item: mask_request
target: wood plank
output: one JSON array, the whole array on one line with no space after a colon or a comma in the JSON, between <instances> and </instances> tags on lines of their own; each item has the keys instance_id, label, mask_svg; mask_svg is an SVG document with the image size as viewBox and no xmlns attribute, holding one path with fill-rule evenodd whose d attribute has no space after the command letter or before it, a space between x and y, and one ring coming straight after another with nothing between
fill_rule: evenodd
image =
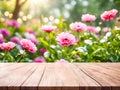
<instances>
[{"instance_id":1,"label":"wood plank","mask_svg":"<svg viewBox=\"0 0 120 90\"><path fill-rule=\"evenodd\" d=\"M102 85L101 90L111 90L111 87L109 86L103 86Z\"/></svg>"},{"instance_id":2,"label":"wood plank","mask_svg":"<svg viewBox=\"0 0 120 90\"><path fill-rule=\"evenodd\" d=\"M61 87L53 86L55 87L51 86L53 87L45 86L40 87L38 90L62 90L62 88Z\"/></svg>"},{"instance_id":3,"label":"wood plank","mask_svg":"<svg viewBox=\"0 0 120 90\"><path fill-rule=\"evenodd\" d=\"M6 67L7 67L14 64L14 63L9 64L11 63L0 63L0 69Z\"/></svg>"},{"instance_id":4,"label":"wood plank","mask_svg":"<svg viewBox=\"0 0 120 90\"><path fill-rule=\"evenodd\" d=\"M8 88L7 86L7 90L21 90L20 87L13 86L9 86Z\"/></svg>"},{"instance_id":5,"label":"wood plank","mask_svg":"<svg viewBox=\"0 0 120 90\"><path fill-rule=\"evenodd\" d=\"M60 83L58 82L57 85L58 87L61 83L62 82L63 86L62 84L61 86L62 88L60 89L65 90L79 90L79 83L77 79L78 79L73 71L70 67L72 64L70 63L66 64L64 63L58 64L60 63L56 63L55 66L56 68L55 69L57 80L60 81L62 81Z\"/></svg>"},{"instance_id":6,"label":"wood plank","mask_svg":"<svg viewBox=\"0 0 120 90\"><path fill-rule=\"evenodd\" d=\"M13 70L18 70L22 68L23 68L29 64L21 63L23 64L19 63L15 64L16 63L12 64L11 63L7 66L2 67L4 68L0 68L0 72L4 72L5 73L0 73L0 78L9 76L12 72L16 72Z\"/></svg>"},{"instance_id":7,"label":"wood plank","mask_svg":"<svg viewBox=\"0 0 120 90\"><path fill-rule=\"evenodd\" d=\"M101 66L101 64L90 64L90 68L91 67L95 69L96 70L100 70L100 73L103 73L109 75L109 76L114 78L120 80L119 77L120 79L120 72L116 72L118 71L111 69L113 68L107 68L107 66ZM95 68L93 67L97 67ZM120 68L120 67L119 66L119 68Z\"/></svg>"},{"instance_id":8,"label":"wood plank","mask_svg":"<svg viewBox=\"0 0 120 90\"><path fill-rule=\"evenodd\" d=\"M58 81L60 80L56 77L56 71L55 73L56 67L56 65L54 65L51 63L47 63L43 76L41 80L40 81L39 85L38 90L62 90L61 87L59 87L60 84L60 86L63 85L61 82L62 81ZM59 85L58 84L59 82ZM57 86L57 85L58 85L59 86Z\"/></svg>"},{"instance_id":9,"label":"wood plank","mask_svg":"<svg viewBox=\"0 0 120 90\"><path fill-rule=\"evenodd\" d=\"M44 73L43 77L40 83L39 88L38 90L42 90L40 89L44 90L59 90L60 88L59 89L54 87L60 87L71 86L75 86L73 87L78 86L77 89L74 90L79 90L79 83L77 83L76 79L75 81L75 76L71 70L70 69L65 66L67 65L59 64L55 63L57 64L52 65L54 64L47 64L46 69ZM49 86L49 89L48 88Z\"/></svg>"},{"instance_id":10,"label":"wood plank","mask_svg":"<svg viewBox=\"0 0 120 90\"><path fill-rule=\"evenodd\" d=\"M62 82L63 85L61 86L75 86L73 87L77 86L78 88L79 84L79 83L76 76L73 71L70 67L72 64L68 63L69 64L62 63L60 64L56 63L55 65L55 69L56 75L55 75L58 81L58 78L60 82L61 79L61 82L60 83L58 82L57 86L58 84L59 86Z\"/></svg>"},{"instance_id":11,"label":"wood plank","mask_svg":"<svg viewBox=\"0 0 120 90\"><path fill-rule=\"evenodd\" d=\"M34 71L37 66L33 65L35 64L31 64L26 67L22 68L17 71L16 69L16 71L11 73L8 77L0 78L0 85L3 86L19 86L23 83L24 79L25 81L27 77L28 78L31 73L34 72ZM28 64L29 64L29 63L28 62ZM27 65L27 64L26 63L26 65Z\"/></svg>"},{"instance_id":12,"label":"wood plank","mask_svg":"<svg viewBox=\"0 0 120 90\"><path fill-rule=\"evenodd\" d=\"M120 86L120 72L117 72L111 69L106 68L104 67L106 66L102 67L96 64L90 64L90 68L93 70L97 70L95 71L99 70L99 73L103 74L104 76L108 76L109 80L111 80L112 84L114 81L115 85ZM95 69L95 67L96 67L96 68Z\"/></svg>"},{"instance_id":13,"label":"wood plank","mask_svg":"<svg viewBox=\"0 0 120 90\"><path fill-rule=\"evenodd\" d=\"M37 68L31 76L21 85L21 87L28 86L34 86L35 87L36 85L36 88L39 84L42 78L43 74L45 70L46 64L42 63L43 64L36 63L36 66L39 66Z\"/></svg>"},{"instance_id":14,"label":"wood plank","mask_svg":"<svg viewBox=\"0 0 120 90\"><path fill-rule=\"evenodd\" d=\"M98 86L89 86L91 87L87 86L82 86L78 89L81 90L104 90L104 89ZM109 89L108 88L108 90L109 90Z\"/></svg>"},{"instance_id":15,"label":"wood plank","mask_svg":"<svg viewBox=\"0 0 120 90\"><path fill-rule=\"evenodd\" d=\"M43 63L45 64L37 63L20 63L22 64L16 63L12 63L8 64L0 63L0 90L120 90L120 63Z\"/></svg>"},{"instance_id":16,"label":"wood plank","mask_svg":"<svg viewBox=\"0 0 120 90\"><path fill-rule=\"evenodd\" d=\"M98 69L95 65L87 64L83 63L85 64L79 64L81 65L77 64L76 65L87 74L98 82L103 86L119 86L120 84L119 77L118 80L113 77L115 76L111 77L110 75L105 75L107 74L100 72L104 69L99 69L101 68ZM110 72L110 74L111 74L111 73Z\"/></svg>"},{"instance_id":17,"label":"wood plank","mask_svg":"<svg viewBox=\"0 0 120 90\"><path fill-rule=\"evenodd\" d=\"M79 86L82 86L80 87L85 86L102 86L100 84L88 75L81 70L76 66L73 64L71 66L70 64L70 69L73 70L74 73L76 78L77 78L78 82L79 82Z\"/></svg>"},{"instance_id":18,"label":"wood plank","mask_svg":"<svg viewBox=\"0 0 120 90\"><path fill-rule=\"evenodd\" d=\"M22 90L38 90L38 87L34 86L23 86L19 89Z\"/></svg>"},{"instance_id":19,"label":"wood plank","mask_svg":"<svg viewBox=\"0 0 120 90\"><path fill-rule=\"evenodd\" d=\"M119 70L120 66L119 67L120 63L99 63L96 65L102 66L102 67L110 69L117 72L120 72L120 68Z\"/></svg>"},{"instance_id":20,"label":"wood plank","mask_svg":"<svg viewBox=\"0 0 120 90\"><path fill-rule=\"evenodd\" d=\"M51 64L53 63L48 63L45 69L45 71L39 85L40 87L49 86L47 87L52 86L50 87L55 86L56 86L56 81L57 83L55 72L55 67L56 69L55 65Z\"/></svg>"},{"instance_id":21,"label":"wood plank","mask_svg":"<svg viewBox=\"0 0 120 90\"><path fill-rule=\"evenodd\" d=\"M120 86L116 86L118 87L111 87L111 90L120 90Z\"/></svg>"},{"instance_id":22,"label":"wood plank","mask_svg":"<svg viewBox=\"0 0 120 90\"><path fill-rule=\"evenodd\" d=\"M0 90L7 90L7 87L5 86L0 86Z\"/></svg>"},{"instance_id":23,"label":"wood plank","mask_svg":"<svg viewBox=\"0 0 120 90\"><path fill-rule=\"evenodd\" d=\"M66 86L68 87L64 86L66 87L62 87L62 90L79 90L79 87L73 86L75 87L71 86Z\"/></svg>"}]
</instances>

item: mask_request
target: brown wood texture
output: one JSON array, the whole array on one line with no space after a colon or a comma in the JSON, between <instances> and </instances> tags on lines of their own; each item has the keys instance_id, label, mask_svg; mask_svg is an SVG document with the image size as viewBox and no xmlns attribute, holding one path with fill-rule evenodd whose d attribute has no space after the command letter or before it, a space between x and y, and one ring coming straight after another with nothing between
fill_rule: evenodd
<instances>
[{"instance_id":1,"label":"brown wood texture","mask_svg":"<svg viewBox=\"0 0 120 90\"><path fill-rule=\"evenodd\" d=\"M120 63L0 63L0 90L120 90Z\"/></svg>"}]
</instances>

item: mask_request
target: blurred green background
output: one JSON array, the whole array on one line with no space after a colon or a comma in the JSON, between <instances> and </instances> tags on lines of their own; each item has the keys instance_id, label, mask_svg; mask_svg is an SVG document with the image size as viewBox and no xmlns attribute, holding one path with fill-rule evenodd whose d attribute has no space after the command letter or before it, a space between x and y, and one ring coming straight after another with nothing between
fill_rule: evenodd
<instances>
[{"instance_id":1,"label":"blurred green background","mask_svg":"<svg viewBox=\"0 0 120 90\"><path fill-rule=\"evenodd\" d=\"M22 15L23 12L25 16L26 15L30 15L29 14L34 18L38 18L52 16L50 15L57 17L64 16L62 17L66 18L71 21L76 21L80 19L81 14L86 13L88 13L96 15L98 18L99 16L103 11L108 10L114 8L118 9L119 11L120 9L120 0L0 0L0 16L4 16L5 12L7 11L13 14L14 14L15 6L17 3L17 2L19 3L17 7L17 8L20 8L21 9L17 11L19 12L18 13ZM21 6L19 7L19 4L21 4ZM17 18L20 16L16 16Z\"/></svg>"}]
</instances>

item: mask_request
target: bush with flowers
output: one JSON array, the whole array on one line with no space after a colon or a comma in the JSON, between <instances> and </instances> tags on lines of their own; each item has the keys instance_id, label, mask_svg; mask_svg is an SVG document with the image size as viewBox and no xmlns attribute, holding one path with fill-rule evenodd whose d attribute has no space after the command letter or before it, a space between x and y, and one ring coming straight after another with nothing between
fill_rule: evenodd
<instances>
[{"instance_id":1,"label":"bush with flowers","mask_svg":"<svg viewBox=\"0 0 120 90\"><path fill-rule=\"evenodd\" d=\"M99 25L100 26L92 26L92 22L93 22L97 19L94 15L88 14L83 14L81 17L81 21L72 23L64 22L60 17L60 21L57 24L53 22L47 24L41 23L40 22L40 27L34 28L36 30L30 29L32 28L27 29L25 25L21 25L15 20L9 20L5 19L0 21L0 62L41 62L39 63L48 62L58 62L62 63L75 62L120 62L120 30L119 26L115 26L115 23L113 26L105 27L102 26L102 22L108 23L110 21L115 21L116 15L118 14L118 10L114 9L111 10L107 11L106 11L100 16L102 21Z\"/></svg>"}]
</instances>

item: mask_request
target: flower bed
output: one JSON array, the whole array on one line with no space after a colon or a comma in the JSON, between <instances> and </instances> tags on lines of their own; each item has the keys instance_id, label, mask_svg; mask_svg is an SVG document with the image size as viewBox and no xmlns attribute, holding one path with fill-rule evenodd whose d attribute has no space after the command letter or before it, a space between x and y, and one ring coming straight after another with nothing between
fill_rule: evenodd
<instances>
[{"instance_id":1,"label":"flower bed","mask_svg":"<svg viewBox=\"0 0 120 90\"><path fill-rule=\"evenodd\" d=\"M116 16L118 12L116 9L111 9L113 10L106 11L101 14L101 19L102 21L97 26L93 26L92 23L93 22L98 19L93 15L89 14L83 14L81 17L81 21L77 22L70 23L60 18L59 22L55 23L54 21L50 21L49 23L42 23L42 22L38 24L38 27L34 27L34 31L30 26L33 26L29 24L29 28L25 27L28 25L21 25L15 20L9 20L5 19L0 21L0 62L41 62L39 63L46 62L66 62L64 63L73 62L119 62L120 60L120 46L119 48L120 42L120 30L118 26L104 27L103 28L102 22L104 22L104 23L108 23L110 21L114 21ZM30 22L33 24L35 23Z\"/></svg>"}]
</instances>

